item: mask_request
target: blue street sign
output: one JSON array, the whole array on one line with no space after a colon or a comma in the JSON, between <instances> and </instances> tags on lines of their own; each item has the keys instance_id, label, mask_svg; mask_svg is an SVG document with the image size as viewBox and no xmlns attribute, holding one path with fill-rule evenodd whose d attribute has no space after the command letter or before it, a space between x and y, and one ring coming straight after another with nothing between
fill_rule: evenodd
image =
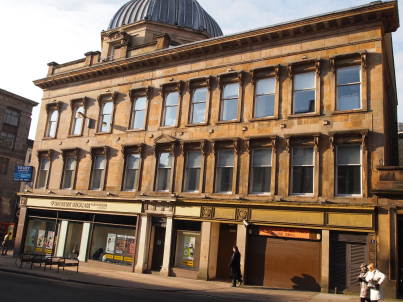
<instances>
[{"instance_id":1,"label":"blue street sign","mask_svg":"<svg viewBox=\"0 0 403 302\"><path fill-rule=\"evenodd\" d=\"M32 166L16 166L13 176L14 181L31 182L32 182L33 168Z\"/></svg>"}]
</instances>

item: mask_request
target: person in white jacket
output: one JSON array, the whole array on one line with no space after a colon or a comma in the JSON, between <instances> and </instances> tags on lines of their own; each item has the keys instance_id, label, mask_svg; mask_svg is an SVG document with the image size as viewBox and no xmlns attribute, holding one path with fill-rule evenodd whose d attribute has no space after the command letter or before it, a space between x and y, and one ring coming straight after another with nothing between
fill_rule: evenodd
<instances>
[{"instance_id":1,"label":"person in white jacket","mask_svg":"<svg viewBox=\"0 0 403 302\"><path fill-rule=\"evenodd\" d=\"M378 302L378 301L383 299L383 295L382 291L381 286L385 278L385 274L384 274L377 269L376 269L374 264L370 263L368 266L368 271L365 278L368 287L370 291L370 301L373 302Z\"/></svg>"}]
</instances>

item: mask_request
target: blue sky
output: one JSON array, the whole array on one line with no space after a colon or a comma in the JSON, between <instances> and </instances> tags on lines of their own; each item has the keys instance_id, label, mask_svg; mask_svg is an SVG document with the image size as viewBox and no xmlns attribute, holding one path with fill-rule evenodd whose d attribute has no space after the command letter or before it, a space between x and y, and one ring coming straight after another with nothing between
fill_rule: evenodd
<instances>
[{"instance_id":1,"label":"blue sky","mask_svg":"<svg viewBox=\"0 0 403 302\"><path fill-rule=\"evenodd\" d=\"M106 29L110 20L115 12L129 0L79 0L0 0L0 28L2 28L2 47L0 47L0 56L2 60L0 72L0 87L39 102L42 96L42 91L33 85L32 81L44 77L47 71L47 63L53 61L61 63L81 58L85 52L100 49L100 31ZM319 14L369 3L371 1L355 0L318 0L314 1L300 0L198 0L201 5L216 19L225 34L229 34ZM399 89L403 84L403 29L393 34L398 92L402 105L399 106L399 120L403 122L403 89ZM39 107L33 112L33 121L29 137L34 138ZM403 11L400 1L398 10Z\"/></svg>"}]
</instances>

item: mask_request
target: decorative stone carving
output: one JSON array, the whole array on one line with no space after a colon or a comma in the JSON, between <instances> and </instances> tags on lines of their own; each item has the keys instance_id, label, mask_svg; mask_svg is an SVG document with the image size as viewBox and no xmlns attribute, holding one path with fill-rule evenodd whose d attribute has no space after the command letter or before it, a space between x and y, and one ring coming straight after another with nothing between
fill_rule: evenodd
<instances>
[{"instance_id":1,"label":"decorative stone carving","mask_svg":"<svg viewBox=\"0 0 403 302\"><path fill-rule=\"evenodd\" d=\"M165 202L155 201L143 201L143 211L144 213L161 214L173 214L173 206Z\"/></svg>"},{"instance_id":2,"label":"decorative stone carving","mask_svg":"<svg viewBox=\"0 0 403 302\"><path fill-rule=\"evenodd\" d=\"M248 209L246 208L237 208L236 213L236 220L247 220L248 218Z\"/></svg>"},{"instance_id":3,"label":"decorative stone carving","mask_svg":"<svg viewBox=\"0 0 403 302\"><path fill-rule=\"evenodd\" d=\"M213 207L202 207L201 212L201 218L212 219L213 217Z\"/></svg>"}]
</instances>

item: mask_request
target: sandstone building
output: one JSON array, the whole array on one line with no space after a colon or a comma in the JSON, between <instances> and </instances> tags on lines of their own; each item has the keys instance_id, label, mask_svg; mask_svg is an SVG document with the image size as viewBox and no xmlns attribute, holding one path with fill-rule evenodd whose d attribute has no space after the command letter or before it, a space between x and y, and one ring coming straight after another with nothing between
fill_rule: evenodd
<instances>
[{"instance_id":1,"label":"sandstone building","mask_svg":"<svg viewBox=\"0 0 403 302\"><path fill-rule=\"evenodd\" d=\"M114 15L107 30L101 33L102 51L88 52L83 59L62 64L50 62L47 76L34 82L44 91L32 162L37 171L33 193L21 193L22 199L16 247L22 251L77 257L83 261L105 261L132 266L134 272L160 271L162 275L183 276L208 280L228 278L227 266L233 245L238 245L242 255L242 269L247 283L272 287L344 292L355 290L357 273L362 262L375 262L387 275L385 290L389 296L398 296L400 272L403 262L398 253L403 247L397 236L403 233L401 191L398 165L396 109L397 104L394 63L391 34L399 27L397 1L377 2L358 7L225 36L215 21L193 0L171 1L131 0Z\"/></svg>"},{"instance_id":2,"label":"sandstone building","mask_svg":"<svg viewBox=\"0 0 403 302\"><path fill-rule=\"evenodd\" d=\"M17 193L20 189L20 182L13 182L13 174L14 170L17 165L25 165L27 150L32 148L32 143L28 139L28 135L31 122L31 115L33 107L38 104L33 101L12 93L6 90L0 89L0 238L2 238L7 231L13 231L15 222L16 207L18 204Z\"/></svg>"}]
</instances>

